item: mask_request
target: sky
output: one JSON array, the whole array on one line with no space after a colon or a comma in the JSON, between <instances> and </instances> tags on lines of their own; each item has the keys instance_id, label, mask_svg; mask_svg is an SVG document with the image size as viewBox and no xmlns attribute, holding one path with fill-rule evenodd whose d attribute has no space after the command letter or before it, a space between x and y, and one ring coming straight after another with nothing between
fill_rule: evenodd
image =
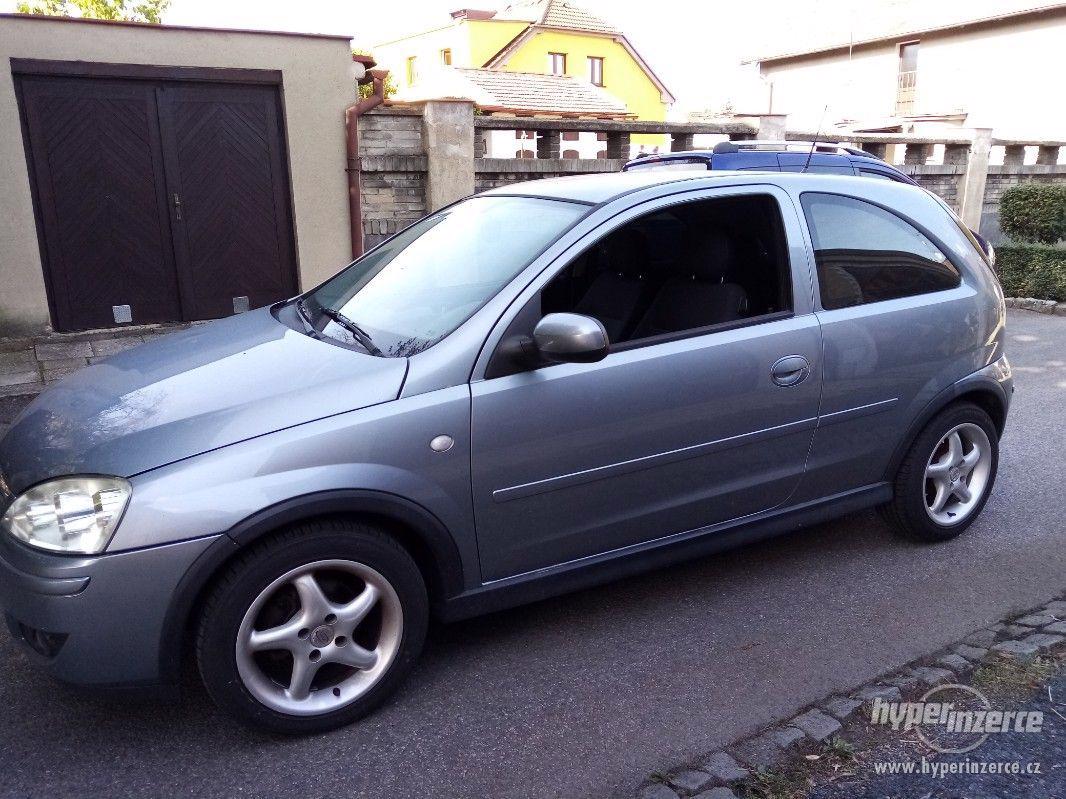
<instances>
[{"instance_id":1,"label":"sky","mask_svg":"<svg viewBox=\"0 0 1066 799\"><path fill-rule=\"evenodd\" d=\"M740 67L740 61L761 55L802 50L822 43L843 42L886 31L899 32L954 20L978 18L1011 9L1049 4L1049 0L787 0L594 0L572 0L622 29L678 100L674 113L680 118L690 111L719 108L731 101L738 113L765 111L743 106L762 96L754 70ZM357 47L371 49L374 43L448 23L450 10L463 7L494 9L506 5L506 0L390 0L380 3L352 0L173 0L163 19L168 24L345 34L352 36ZM0 0L0 9L12 10L16 0Z\"/></svg>"}]
</instances>

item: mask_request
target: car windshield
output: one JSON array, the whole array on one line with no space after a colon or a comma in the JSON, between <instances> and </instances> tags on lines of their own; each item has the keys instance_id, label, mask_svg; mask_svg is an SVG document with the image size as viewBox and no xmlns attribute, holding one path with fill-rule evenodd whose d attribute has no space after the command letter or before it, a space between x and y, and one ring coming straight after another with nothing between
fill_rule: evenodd
<instances>
[{"instance_id":1,"label":"car windshield","mask_svg":"<svg viewBox=\"0 0 1066 799\"><path fill-rule=\"evenodd\" d=\"M587 205L561 200L511 196L473 197L421 220L366 255L301 300L299 308L316 333L385 357L407 357L430 347L457 328L507 284L551 242L589 210Z\"/></svg>"}]
</instances>

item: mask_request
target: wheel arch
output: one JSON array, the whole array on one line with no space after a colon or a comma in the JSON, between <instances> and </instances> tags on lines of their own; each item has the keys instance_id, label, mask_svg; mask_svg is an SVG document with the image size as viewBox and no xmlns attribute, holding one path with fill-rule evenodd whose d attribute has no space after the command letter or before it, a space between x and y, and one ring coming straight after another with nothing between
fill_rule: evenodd
<instances>
[{"instance_id":1,"label":"wheel arch","mask_svg":"<svg viewBox=\"0 0 1066 799\"><path fill-rule=\"evenodd\" d=\"M948 387L933 398L914 419L894 451L891 459L884 473L884 479L892 480L908 450L930 420L949 406L963 402L971 402L986 412L992 420L998 436L1002 435L1005 425L1009 400L1001 384L990 377L978 373Z\"/></svg>"},{"instance_id":2,"label":"wheel arch","mask_svg":"<svg viewBox=\"0 0 1066 799\"><path fill-rule=\"evenodd\" d=\"M408 551L425 579L432 607L439 608L445 600L463 592L463 569L458 549L446 528L435 515L420 505L400 496L378 491L352 489L328 491L292 498L262 510L235 525L202 553L185 574L175 591L163 625L160 649L160 675L165 684L179 682L183 655L186 650L188 628L215 579L233 557L254 541L290 525L324 517L355 516L376 522Z\"/></svg>"}]
</instances>

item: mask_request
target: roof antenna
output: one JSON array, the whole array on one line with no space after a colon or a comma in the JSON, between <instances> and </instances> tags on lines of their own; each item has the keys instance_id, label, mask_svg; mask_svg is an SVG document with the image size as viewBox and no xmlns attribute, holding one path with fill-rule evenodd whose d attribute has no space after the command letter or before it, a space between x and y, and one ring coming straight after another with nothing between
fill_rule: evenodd
<instances>
[{"instance_id":1,"label":"roof antenna","mask_svg":"<svg viewBox=\"0 0 1066 799\"><path fill-rule=\"evenodd\" d=\"M828 102L823 110L816 135L814 140L812 141L810 150L803 169L801 172L806 173L808 169L822 129L827 111L828 107Z\"/></svg>"}]
</instances>

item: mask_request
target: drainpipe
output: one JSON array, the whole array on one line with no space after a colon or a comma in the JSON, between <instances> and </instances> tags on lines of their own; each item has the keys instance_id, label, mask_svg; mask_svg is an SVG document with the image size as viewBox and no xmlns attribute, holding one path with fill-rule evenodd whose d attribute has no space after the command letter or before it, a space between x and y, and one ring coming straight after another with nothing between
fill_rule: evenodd
<instances>
[{"instance_id":1,"label":"drainpipe","mask_svg":"<svg viewBox=\"0 0 1066 799\"><path fill-rule=\"evenodd\" d=\"M364 253L361 202L361 175L359 163L358 132L358 120L359 116L382 103L385 98L385 80L389 70L372 69L367 71L367 77L361 83L373 81L373 92L371 96L361 100L345 109L345 117L348 165L347 169L349 197L352 257L357 259Z\"/></svg>"}]
</instances>

